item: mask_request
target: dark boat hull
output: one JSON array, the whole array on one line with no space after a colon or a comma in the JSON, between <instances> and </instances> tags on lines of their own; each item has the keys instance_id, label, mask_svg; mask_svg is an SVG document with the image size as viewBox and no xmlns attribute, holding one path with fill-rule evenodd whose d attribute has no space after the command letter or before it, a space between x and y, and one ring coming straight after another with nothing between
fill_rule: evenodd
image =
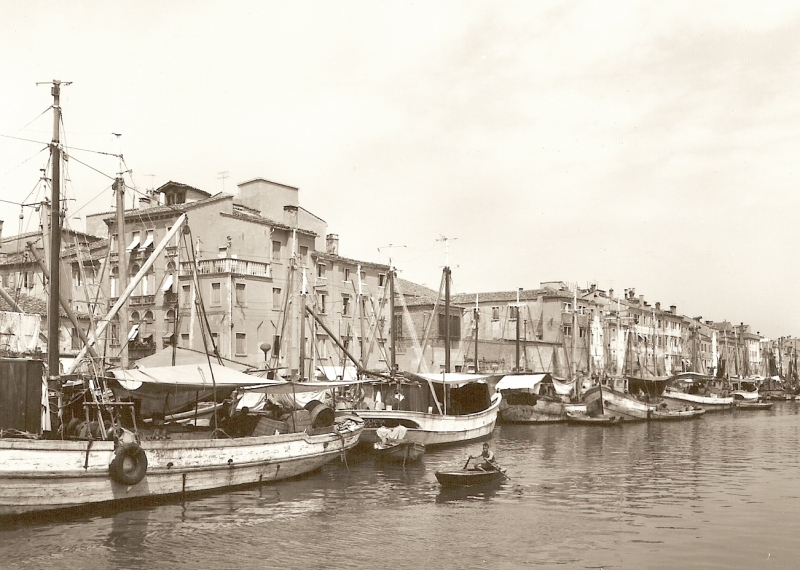
<instances>
[{"instance_id":1,"label":"dark boat hull","mask_svg":"<svg viewBox=\"0 0 800 570\"><path fill-rule=\"evenodd\" d=\"M503 472L497 470L487 471L468 469L457 471L436 472L435 475L440 484L444 487L463 487L490 484L502 480L505 476Z\"/></svg>"},{"instance_id":2,"label":"dark boat hull","mask_svg":"<svg viewBox=\"0 0 800 570\"><path fill-rule=\"evenodd\" d=\"M383 445L379 442L374 444L373 450L377 459L384 461L401 463L417 461L424 455L426 449L424 445L413 441L399 441Z\"/></svg>"}]
</instances>

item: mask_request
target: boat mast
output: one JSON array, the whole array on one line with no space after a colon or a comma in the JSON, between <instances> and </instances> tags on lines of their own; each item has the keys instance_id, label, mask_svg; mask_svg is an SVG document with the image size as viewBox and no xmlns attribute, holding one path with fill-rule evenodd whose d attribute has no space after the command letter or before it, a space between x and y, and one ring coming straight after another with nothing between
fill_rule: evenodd
<instances>
[{"instance_id":1,"label":"boat mast","mask_svg":"<svg viewBox=\"0 0 800 570\"><path fill-rule=\"evenodd\" d=\"M122 155L120 151L120 167L113 184L115 194L116 214L117 246L118 261L117 268L118 295L127 288L128 280L128 270L127 249L125 243L125 228L124 183L122 165ZM121 345L120 364L121 369L127 369L129 365L128 336L129 332L127 328L128 322L127 303L120 306L117 333ZM116 134L119 141L120 135Z\"/></svg>"},{"instance_id":2,"label":"boat mast","mask_svg":"<svg viewBox=\"0 0 800 570\"><path fill-rule=\"evenodd\" d=\"M577 284L575 284L573 290L572 322L571 349L571 376L570 380L576 382L577 372L577 343L576 339L578 334L577 303ZM576 395L579 391L576 383Z\"/></svg>"},{"instance_id":3,"label":"boat mast","mask_svg":"<svg viewBox=\"0 0 800 570\"><path fill-rule=\"evenodd\" d=\"M52 168L51 203L49 224L50 228L49 242L50 252L49 266L50 270L49 293L47 313L48 317L48 336L47 343L48 365L48 374L51 380L58 381L60 374L59 331L60 325L59 319L60 291L60 265L61 234L60 165L61 159L60 136L61 109L60 104L60 89L63 82L53 79L51 93L54 99L53 108L54 112L53 137L50 145ZM64 82L65 86L70 82Z\"/></svg>"},{"instance_id":4,"label":"boat mast","mask_svg":"<svg viewBox=\"0 0 800 570\"><path fill-rule=\"evenodd\" d=\"M389 290L390 337L390 376L392 381L395 381L396 361L396 325L394 312L395 308L395 279L396 275L390 250L389 267Z\"/></svg>"},{"instance_id":5,"label":"boat mast","mask_svg":"<svg viewBox=\"0 0 800 570\"><path fill-rule=\"evenodd\" d=\"M445 266L443 270L445 282L445 373L450 373L450 342L451 338L450 329L450 289L451 271L449 265L449 242L447 237L442 236L440 240L445 242Z\"/></svg>"},{"instance_id":6,"label":"boat mast","mask_svg":"<svg viewBox=\"0 0 800 570\"><path fill-rule=\"evenodd\" d=\"M516 295L516 302L515 306L516 310L516 322L515 345L515 373L520 373L520 290L523 288L518 288Z\"/></svg>"},{"instance_id":7,"label":"boat mast","mask_svg":"<svg viewBox=\"0 0 800 570\"><path fill-rule=\"evenodd\" d=\"M474 347L475 351L474 355L475 365L475 373L478 374L479 373L478 362L478 342L479 320L479 314L480 316L478 300L478 295L476 292L476 301L474 311L474 324L475 330Z\"/></svg>"}]
</instances>

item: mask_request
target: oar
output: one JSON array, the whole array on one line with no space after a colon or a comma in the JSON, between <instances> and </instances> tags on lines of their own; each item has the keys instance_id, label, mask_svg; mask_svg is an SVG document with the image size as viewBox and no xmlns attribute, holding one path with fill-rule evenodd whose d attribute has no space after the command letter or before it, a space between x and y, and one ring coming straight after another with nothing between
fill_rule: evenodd
<instances>
[{"instance_id":1,"label":"oar","mask_svg":"<svg viewBox=\"0 0 800 570\"><path fill-rule=\"evenodd\" d=\"M508 480L510 481L512 479L505 474L505 473L495 462L486 460L491 465L499 472Z\"/></svg>"},{"instance_id":2,"label":"oar","mask_svg":"<svg viewBox=\"0 0 800 570\"><path fill-rule=\"evenodd\" d=\"M462 469L462 470L466 469L468 465L472 458L470 455L467 460L465 464Z\"/></svg>"}]
</instances>

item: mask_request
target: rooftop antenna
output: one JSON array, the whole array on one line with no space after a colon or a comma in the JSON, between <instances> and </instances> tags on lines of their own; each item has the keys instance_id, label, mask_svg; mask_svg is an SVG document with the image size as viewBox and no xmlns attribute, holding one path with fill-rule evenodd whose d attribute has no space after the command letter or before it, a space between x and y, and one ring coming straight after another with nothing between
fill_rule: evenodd
<instances>
[{"instance_id":1,"label":"rooftop antenna","mask_svg":"<svg viewBox=\"0 0 800 570\"><path fill-rule=\"evenodd\" d=\"M225 192L225 180L230 177L230 175L228 171L224 171L216 173L219 175L217 178L222 180L222 191Z\"/></svg>"},{"instance_id":2,"label":"rooftop antenna","mask_svg":"<svg viewBox=\"0 0 800 570\"><path fill-rule=\"evenodd\" d=\"M449 241L457 239L459 238L449 238L443 235L439 235L441 236L435 241L443 241L445 245L445 267L449 267Z\"/></svg>"}]
</instances>

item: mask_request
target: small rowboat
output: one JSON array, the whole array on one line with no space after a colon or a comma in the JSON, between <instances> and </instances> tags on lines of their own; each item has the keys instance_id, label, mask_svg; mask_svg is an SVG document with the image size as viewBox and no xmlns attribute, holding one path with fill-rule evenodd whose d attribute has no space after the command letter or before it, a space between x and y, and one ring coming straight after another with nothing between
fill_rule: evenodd
<instances>
[{"instance_id":1,"label":"small rowboat","mask_svg":"<svg viewBox=\"0 0 800 570\"><path fill-rule=\"evenodd\" d=\"M496 464L492 463L493 469L489 469L478 467L467 469L467 466L472 458L469 458L461 470L443 471L437 471L435 475L440 484L444 487L469 487L494 483L508 478L504 470L499 468Z\"/></svg>"},{"instance_id":2,"label":"small rowboat","mask_svg":"<svg viewBox=\"0 0 800 570\"><path fill-rule=\"evenodd\" d=\"M567 423L575 425L615 426L622 424L623 420L622 416L590 416L586 414L567 412Z\"/></svg>"},{"instance_id":3,"label":"small rowboat","mask_svg":"<svg viewBox=\"0 0 800 570\"><path fill-rule=\"evenodd\" d=\"M748 401L745 400L741 401L737 401L736 406L740 409L747 409L751 410L756 409L771 409L773 405L773 402L753 401Z\"/></svg>"},{"instance_id":4,"label":"small rowboat","mask_svg":"<svg viewBox=\"0 0 800 570\"><path fill-rule=\"evenodd\" d=\"M426 449L423 444L411 441L403 440L388 440L385 442L376 442L373 447L376 458L388 462L404 463L417 461L424 454Z\"/></svg>"}]
</instances>

